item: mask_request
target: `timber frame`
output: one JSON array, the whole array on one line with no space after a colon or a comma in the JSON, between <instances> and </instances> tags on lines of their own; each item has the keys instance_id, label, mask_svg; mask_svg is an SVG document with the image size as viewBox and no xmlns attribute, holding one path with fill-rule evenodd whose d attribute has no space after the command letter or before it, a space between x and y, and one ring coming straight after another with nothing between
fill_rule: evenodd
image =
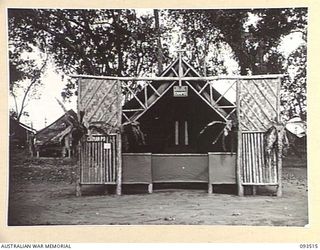
<instances>
[{"instance_id":1,"label":"timber frame","mask_svg":"<svg viewBox=\"0 0 320 250\"><path fill-rule=\"evenodd\" d=\"M104 76L80 75L71 75L71 77L81 79L91 79L115 81L119 88L120 86L130 94L131 100L135 100L140 106L132 109L124 108L120 108L122 116L127 122L132 122L136 121L154 105L174 86L182 86L182 83L187 86L203 101L225 121L229 120L231 115L235 115L239 124L241 124L238 129L238 145L243 145L242 138L244 133L263 132L267 128L256 113L245 100L242 101L247 107L255 118L258 124L262 125L262 129L253 122L252 129L243 121L242 117L247 115L244 111L240 116L239 110L241 105L240 98L240 88L245 89L246 87L243 81L250 81L255 84L256 80L262 81L268 79L280 81L282 74L259 75L247 76L218 76L204 77L199 75L195 69L182 58L181 53L179 53L179 57L158 77L126 77ZM243 165L242 148L238 147L236 166L236 172L238 189L238 193L241 197L244 193L244 186L249 185L253 187L253 194L255 191L255 187L259 185L278 185L277 195L281 197L281 175L282 163L281 156L278 152L277 161L278 170L277 177L277 183L244 182L243 172L247 169L242 170ZM234 82L223 91L218 98L214 98L214 82L221 80L230 80ZM121 152L121 137L118 137L118 153L120 151L117 181L117 194L121 194L121 177L122 173ZM236 103L230 102L227 106L222 101L228 92L232 90L236 90ZM141 91L135 92L129 87L128 82L143 81L144 85ZM280 103L279 98L279 86L276 94L277 102L275 111L276 113L276 121L279 122L279 107ZM161 82L166 84L165 88L159 88L163 85L156 87L151 82ZM203 84L196 87L192 82L202 82ZM165 76L170 70L175 76ZM268 114L264 114L263 107L261 107L263 115L269 120ZM178 63L178 72L172 66ZM186 70L183 69L183 64L188 66ZM192 71L194 76L187 76ZM150 92L153 97L150 103ZM264 96L267 102L269 99ZM248 95L252 94L248 90ZM123 107L120 102L119 107ZM257 106L261 106L258 102ZM247 120L251 121L248 117Z\"/></svg>"}]
</instances>

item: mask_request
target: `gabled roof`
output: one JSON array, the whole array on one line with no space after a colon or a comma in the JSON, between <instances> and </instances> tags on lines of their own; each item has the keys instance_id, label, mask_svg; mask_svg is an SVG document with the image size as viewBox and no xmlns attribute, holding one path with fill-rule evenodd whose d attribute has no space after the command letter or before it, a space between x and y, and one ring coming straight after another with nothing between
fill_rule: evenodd
<instances>
[{"instance_id":1,"label":"gabled roof","mask_svg":"<svg viewBox=\"0 0 320 250\"><path fill-rule=\"evenodd\" d=\"M50 143L59 143L64 136L71 131L71 128L75 125L74 122L77 118L77 114L71 109L66 113L59 118L48 126L44 128L37 133L35 137L36 139L36 145L44 145Z\"/></svg>"},{"instance_id":2,"label":"gabled roof","mask_svg":"<svg viewBox=\"0 0 320 250\"><path fill-rule=\"evenodd\" d=\"M28 126L22 123L11 117L10 118L10 123L11 125L14 124L17 126L18 126L27 131L34 134L37 132L35 129Z\"/></svg>"},{"instance_id":3,"label":"gabled roof","mask_svg":"<svg viewBox=\"0 0 320 250\"><path fill-rule=\"evenodd\" d=\"M126 102L123 107L123 111L128 110L138 109L142 107L141 103L143 103L146 95L147 97L147 101L145 106L142 110L134 112L126 113L124 114L132 121L137 120L162 98L174 85L178 85L178 81L154 81L149 84L152 86L146 86L147 90L146 92L144 89L137 93L135 97ZM225 120L227 120L228 112L211 102L210 93L210 86L206 85L206 81L186 81L183 85L187 84L191 90L189 91L193 91L205 102ZM162 73L160 76L163 77L177 77L179 69L179 60L175 59ZM183 59L181 59L181 64L183 71L184 77L201 77L201 75L187 62ZM221 96L220 92L213 88L212 95L214 100L219 100L220 106L229 106L233 105L232 101L229 101L225 96ZM158 92L156 92L151 89L154 89Z\"/></svg>"}]
</instances>

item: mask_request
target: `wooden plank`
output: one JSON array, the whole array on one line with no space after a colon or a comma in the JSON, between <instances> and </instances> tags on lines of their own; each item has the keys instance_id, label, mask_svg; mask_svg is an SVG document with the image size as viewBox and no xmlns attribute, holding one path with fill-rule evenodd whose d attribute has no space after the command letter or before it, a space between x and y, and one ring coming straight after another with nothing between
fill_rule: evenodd
<instances>
[{"instance_id":1,"label":"wooden plank","mask_svg":"<svg viewBox=\"0 0 320 250\"><path fill-rule=\"evenodd\" d=\"M123 109L123 112L133 112L142 111L145 109Z\"/></svg>"},{"instance_id":2,"label":"wooden plank","mask_svg":"<svg viewBox=\"0 0 320 250\"><path fill-rule=\"evenodd\" d=\"M238 128L238 138L237 157L236 171L237 177L238 195L241 196L243 196L244 192L243 191L243 184L241 171L242 165L242 129L240 125ZM237 81L236 90L236 97L237 109L237 119L239 124L241 123L240 110L240 96L241 86L240 81Z\"/></svg>"},{"instance_id":3,"label":"wooden plank","mask_svg":"<svg viewBox=\"0 0 320 250\"><path fill-rule=\"evenodd\" d=\"M249 157L250 173L250 182L256 183L255 182L255 178L254 180L255 176L254 164L253 153L253 146L251 142L251 134L247 134L247 138L249 147Z\"/></svg>"},{"instance_id":4,"label":"wooden plank","mask_svg":"<svg viewBox=\"0 0 320 250\"><path fill-rule=\"evenodd\" d=\"M183 81L202 81L223 80L237 80L237 79L241 80L262 79L273 79L285 76L282 74L276 74L260 75L244 76L240 75L226 76L219 76L203 77L198 74L194 69L195 73L199 76L195 77L185 77L185 76L180 79ZM106 76L84 75L69 75L69 77L74 78L80 78L87 79L85 78L98 79L116 80L125 81L175 81L179 80L179 77L163 77L165 76L159 77L124 77ZM185 62L183 59L182 60Z\"/></svg>"},{"instance_id":5,"label":"wooden plank","mask_svg":"<svg viewBox=\"0 0 320 250\"><path fill-rule=\"evenodd\" d=\"M242 160L243 172L243 181L244 183L249 182L248 175L249 177L248 172L247 161L248 163L247 154L248 151L246 139L246 134L242 134L242 138L243 138L242 142L243 154Z\"/></svg>"},{"instance_id":6,"label":"wooden plank","mask_svg":"<svg viewBox=\"0 0 320 250\"><path fill-rule=\"evenodd\" d=\"M262 183L252 183L248 182L250 183L243 183L244 186L270 186L268 185L272 186L276 186L279 184L277 183L272 182Z\"/></svg>"}]
</instances>

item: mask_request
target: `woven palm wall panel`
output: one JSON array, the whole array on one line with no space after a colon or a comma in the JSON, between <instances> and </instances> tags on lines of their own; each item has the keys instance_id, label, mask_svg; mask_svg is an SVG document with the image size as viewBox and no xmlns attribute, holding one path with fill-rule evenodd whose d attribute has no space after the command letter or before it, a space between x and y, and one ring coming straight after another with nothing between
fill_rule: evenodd
<instances>
[{"instance_id":1,"label":"woven palm wall panel","mask_svg":"<svg viewBox=\"0 0 320 250\"><path fill-rule=\"evenodd\" d=\"M279 79L252 79L248 80L241 80L238 85L239 89L239 101L240 129L243 131L265 131L271 126L272 122L277 120L278 116L279 108L279 86L280 82Z\"/></svg>"},{"instance_id":2,"label":"woven palm wall panel","mask_svg":"<svg viewBox=\"0 0 320 250\"><path fill-rule=\"evenodd\" d=\"M265 132L271 127L273 122L277 122L279 118L279 101L280 79L276 78L274 79L256 79L240 80L238 83L238 107L239 131L241 132L239 140L240 145L238 153L240 167L241 183L243 185L278 185L279 181L279 169L276 152L273 152L271 156L266 156L264 147L265 143Z\"/></svg>"},{"instance_id":3,"label":"woven palm wall panel","mask_svg":"<svg viewBox=\"0 0 320 250\"><path fill-rule=\"evenodd\" d=\"M79 82L78 111L84 111L84 115L83 120L84 124L88 126L97 123L104 124L108 125L112 127L120 127L121 123L121 115L118 113L121 112L121 88L119 83L117 80L95 79L80 79Z\"/></svg>"}]
</instances>

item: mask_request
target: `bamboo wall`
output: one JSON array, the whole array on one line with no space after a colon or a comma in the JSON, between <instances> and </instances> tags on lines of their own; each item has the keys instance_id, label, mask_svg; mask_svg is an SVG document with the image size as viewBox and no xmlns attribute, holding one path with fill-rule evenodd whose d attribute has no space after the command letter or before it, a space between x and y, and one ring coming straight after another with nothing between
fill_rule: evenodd
<instances>
[{"instance_id":1,"label":"bamboo wall","mask_svg":"<svg viewBox=\"0 0 320 250\"><path fill-rule=\"evenodd\" d=\"M238 150L237 171L239 194L243 195L243 189L242 185L276 185L281 188L281 159L278 158L277 152L273 152L271 156L267 157L264 149L265 141L265 133L274 123L279 122L280 90L280 78L262 79L243 79L238 81L237 90L238 122L239 126L238 137Z\"/></svg>"}]
</instances>

